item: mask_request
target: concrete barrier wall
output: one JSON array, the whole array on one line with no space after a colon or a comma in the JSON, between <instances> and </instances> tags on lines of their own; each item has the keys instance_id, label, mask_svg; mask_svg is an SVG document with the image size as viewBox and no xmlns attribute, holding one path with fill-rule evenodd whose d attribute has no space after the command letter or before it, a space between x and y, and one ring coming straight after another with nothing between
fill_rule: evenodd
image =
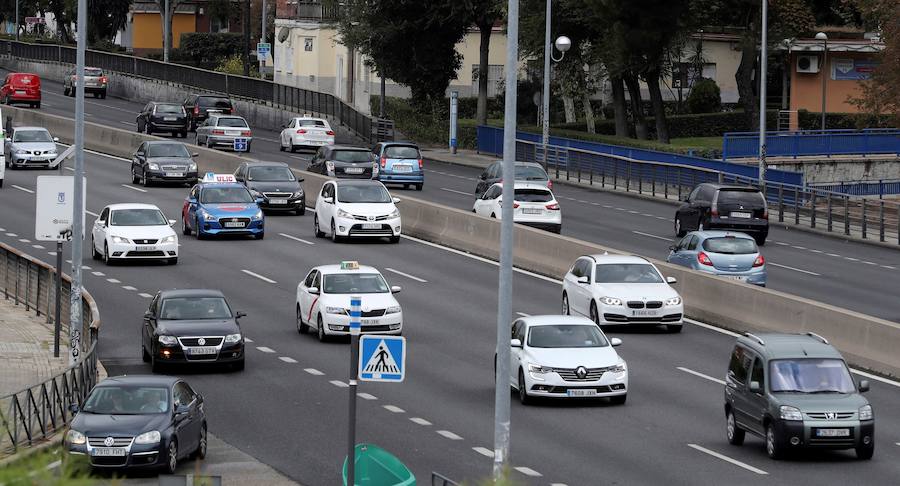
<instances>
[{"instance_id":1,"label":"concrete barrier wall","mask_svg":"<svg viewBox=\"0 0 900 486\"><path fill-rule=\"evenodd\" d=\"M814 332L824 336L837 346L851 363L889 375L900 376L900 325L895 323L785 293L718 278L652 259L664 275L678 278L676 287L684 299L686 315L707 323L738 331ZM500 226L498 221L404 195L400 195L404 233L492 259L498 259ZM578 256L605 252L626 253L611 248L518 225L515 230L514 249L515 265L519 268L560 279ZM91 150L128 158L141 141L160 138L86 123L85 128L86 147ZM45 126L66 142L71 142L74 131L74 120L27 109L3 106L4 116L12 114L15 124ZM193 146L201 171L232 173L242 159L234 154ZM309 205L314 205L316 197L327 178L317 174L296 170L303 182Z\"/></svg>"}]
</instances>

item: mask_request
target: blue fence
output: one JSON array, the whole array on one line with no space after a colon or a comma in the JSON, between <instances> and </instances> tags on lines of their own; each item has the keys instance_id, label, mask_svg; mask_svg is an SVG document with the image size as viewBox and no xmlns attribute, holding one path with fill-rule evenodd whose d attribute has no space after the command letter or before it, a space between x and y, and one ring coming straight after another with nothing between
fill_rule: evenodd
<instances>
[{"instance_id":1,"label":"blue fence","mask_svg":"<svg viewBox=\"0 0 900 486\"><path fill-rule=\"evenodd\" d=\"M851 155L900 154L900 129L868 129L866 130L835 130L792 132L766 132L767 153L768 157L783 157L814 156ZM759 132L735 132L725 134L723 142L723 161L732 158L757 158L759 153Z\"/></svg>"},{"instance_id":2,"label":"blue fence","mask_svg":"<svg viewBox=\"0 0 900 486\"><path fill-rule=\"evenodd\" d=\"M887 194L889 195L900 194L900 180L880 180L878 181L855 181L823 183L810 184L811 187L838 193L856 196L877 196L881 197Z\"/></svg>"}]
</instances>

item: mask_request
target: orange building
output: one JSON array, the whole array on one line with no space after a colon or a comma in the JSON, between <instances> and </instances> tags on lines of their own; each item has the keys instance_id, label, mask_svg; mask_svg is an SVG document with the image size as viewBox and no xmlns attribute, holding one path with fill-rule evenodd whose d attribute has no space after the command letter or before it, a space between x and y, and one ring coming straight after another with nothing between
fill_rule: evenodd
<instances>
[{"instance_id":1,"label":"orange building","mask_svg":"<svg viewBox=\"0 0 900 486\"><path fill-rule=\"evenodd\" d=\"M162 29L162 19L157 2L150 0L137 0L132 5L128 23L125 30L125 45L137 55L142 55L161 52L163 48ZM228 19L219 19L209 16L207 0L187 0L178 5L172 17L172 47L176 49L180 47L181 35L185 33L204 32L242 32L239 13ZM240 12L238 0L229 0L233 5L230 10Z\"/></svg>"}]
</instances>

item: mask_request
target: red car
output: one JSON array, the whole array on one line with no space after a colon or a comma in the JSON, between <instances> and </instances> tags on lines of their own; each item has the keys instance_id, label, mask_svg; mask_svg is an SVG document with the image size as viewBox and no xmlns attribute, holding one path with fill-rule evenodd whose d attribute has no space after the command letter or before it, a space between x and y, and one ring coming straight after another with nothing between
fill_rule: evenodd
<instances>
[{"instance_id":1,"label":"red car","mask_svg":"<svg viewBox=\"0 0 900 486\"><path fill-rule=\"evenodd\" d=\"M39 76L29 73L11 73L6 76L0 89L0 99L4 104L21 103L26 103L34 107L40 108L41 102L41 82Z\"/></svg>"}]
</instances>

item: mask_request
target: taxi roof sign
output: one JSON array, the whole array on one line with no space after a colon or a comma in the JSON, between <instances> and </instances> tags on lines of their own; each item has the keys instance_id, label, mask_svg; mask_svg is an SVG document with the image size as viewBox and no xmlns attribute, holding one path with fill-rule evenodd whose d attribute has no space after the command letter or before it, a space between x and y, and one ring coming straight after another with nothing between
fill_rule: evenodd
<instances>
[{"instance_id":1,"label":"taxi roof sign","mask_svg":"<svg viewBox=\"0 0 900 486\"><path fill-rule=\"evenodd\" d=\"M203 183L210 183L233 182L237 182L233 174L216 174L212 172L207 172L204 176L202 180Z\"/></svg>"},{"instance_id":2,"label":"taxi roof sign","mask_svg":"<svg viewBox=\"0 0 900 486\"><path fill-rule=\"evenodd\" d=\"M341 270L357 270L359 269L359 265L358 261L342 261L341 264Z\"/></svg>"}]
</instances>

